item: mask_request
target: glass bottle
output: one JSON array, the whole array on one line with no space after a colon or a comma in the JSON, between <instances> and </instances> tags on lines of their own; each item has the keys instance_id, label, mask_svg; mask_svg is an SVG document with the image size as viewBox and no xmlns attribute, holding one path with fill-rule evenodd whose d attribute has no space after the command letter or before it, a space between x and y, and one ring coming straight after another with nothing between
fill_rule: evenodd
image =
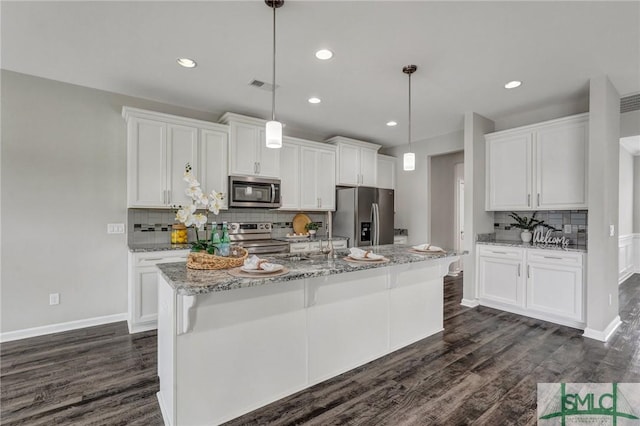
<instances>
[{"instance_id":1,"label":"glass bottle","mask_svg":"<svg viewBox=\"0 0 640 426\"><path fill-rule=\"evenodd\" d=\"M218 231L218 227L216 222L212 222L211 235L211 242L210 246L212 246L210 251L209 252L208 250L209 254L214 254L213 252L217 250L219 251L219 249L221 241L220 236Z\"/></svg>"},{"instance_id":2,"label":"glass bottle","mask_svg":"<svg viewBox=\"0 0 640 426\"><path fill-rule=\"evenodd\" d=\"M229 256L230 246L230 239L227 226L227 222L223 222L221 242L219 246L219 254L222 256Z\"/></svg>"}]
</instances>

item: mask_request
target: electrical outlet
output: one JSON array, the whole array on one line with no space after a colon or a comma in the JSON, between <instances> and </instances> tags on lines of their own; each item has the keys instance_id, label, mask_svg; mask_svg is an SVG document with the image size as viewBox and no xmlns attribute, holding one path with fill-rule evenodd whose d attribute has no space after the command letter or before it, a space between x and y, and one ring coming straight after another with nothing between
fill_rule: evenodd
<instances>
[{"instance_id":1,"label":"electrical outlet","mask_svg":"<svg viewBox=\"0 0 640 426\"><path fill-rule=\"evenodd\" d=\"M58 305L60 302L60 297L59 293L51 293L49 296L49 305Z\"/></svg>"},{"instance_id":2,"label":"electrical outlet","mask_svg":"<svg viewBox=\"0 0 640 426\"><path fill-rule=\"evenodd\" d=\"M563 232L566 234L570 234L571 232L571 228L572 230L571 224L565 224L564 227Z\"/></svg>"},{"instance_id":3,"label":"electrical outlet","mask_svg":"<svg viewBox=\"0 0 640 426\"><path fill-rule=\"evenodd\" d=\"M112 224L107 224L107 233L110 234L124 234L125 230L125 225L121 223L116 223Z\"/></svg>"}]
</instances>

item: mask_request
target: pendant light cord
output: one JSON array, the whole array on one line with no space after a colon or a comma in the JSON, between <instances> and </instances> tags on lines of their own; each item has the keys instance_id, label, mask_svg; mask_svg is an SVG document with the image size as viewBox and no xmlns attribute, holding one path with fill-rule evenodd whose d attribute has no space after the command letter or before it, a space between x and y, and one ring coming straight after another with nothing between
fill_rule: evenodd
<instances>
[{"instance_id":1,"label":"pendant light cord","mask_svg":"<svg viewBox=\"0 0 640 426\"><path fill-rule=\"evenodd\" d=\"M272 80L272 121L275 121L275 101L276 79L276 7L274 3L273 8L273 57Z\"/></svg>"},{"instance_id":2,"label":"pendant light cord","mask_svg":"<svg viewBox=\"0 0 640 426\"><path fill-rule=\"evenodd\" d=\"M411 106L411 73L408 74L409 78L409 82L408 105L408 140L409 150L411 153L411 130L412 126L411 119L412 115Z\"/></svg>"}]
</instances>

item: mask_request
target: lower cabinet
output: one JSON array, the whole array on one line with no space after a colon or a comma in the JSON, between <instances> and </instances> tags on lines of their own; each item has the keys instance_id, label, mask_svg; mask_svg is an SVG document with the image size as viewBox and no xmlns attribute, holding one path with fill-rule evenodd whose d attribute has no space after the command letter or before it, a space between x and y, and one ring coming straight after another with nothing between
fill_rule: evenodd
<instances>
[{"instance_id":1,"label":"lower cabinet","mask_svg":"<svg viewBox=\"0 0 640 426\"><path fill-rule=\"evenodd\" d=\"M155 265L163 263L184 262L190 250L177 250L175 251L168 251L133 253L129 252L128 266L129 270L128 279L128 325L130 334L150 330L157 328L158 297L157 280L158 270Z\"/></svg>"},{"instance_id":2,"label":"lower cabinet","mask_svg":"<svg viewBox=\"0 0 640 426\"><path fill-rule=\"evenodd\" d=\"M319 252L321 248L326 248L329 242L326 240L321 240L317 241L310 241L302 242L290 243L290 253L298 253L315 252ZM338 240L332 241L332 245L334 250L341 249L346 249L348 245L346 238L345 240Z\"/></svg>"},{"instance_id":3,"label":"lower cabinet","mask_svg":"<svg viewBox=\"0 0 640 426\"><path fill-rule=\"evenodd\" d=\"M573 327L584 328L584 286L585 282L584 265L584 254L579 252L568 252L539 249L527 249L487 245L478 245L477 256L477 281L480 304Z\"/></svg>"}]
</instances>

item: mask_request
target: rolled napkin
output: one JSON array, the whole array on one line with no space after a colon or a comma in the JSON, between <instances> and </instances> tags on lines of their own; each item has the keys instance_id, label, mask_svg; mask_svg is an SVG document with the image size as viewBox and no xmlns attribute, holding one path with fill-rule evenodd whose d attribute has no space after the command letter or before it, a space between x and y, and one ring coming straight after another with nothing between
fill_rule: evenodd
<instances>
[{"instance_id":1,"label":"rolled napkin","mask_svg":"<svg viewBox=\"0 0 640 426\"><path fill-rule=\"evenodd\" d=\"M364 259L377 260L382 259L385 257L384 256L376 254L370 251L364 250L358 248L352 247L354 248L350 248L350 257L354 259Z\"/></svg>"},{"instance_id":2,"label":"rolled napkin","mask_svg":"<svg viewBox=\"0 0 640 426\"><path fill-rule=\"evenodd\" d=\"M421 245L412 246L413 249L421 251L444 251L443 249L437 246L432 245L428 244L419 244Z\"/></svg>"},{"instance_id":3,"label":"rolled napkin","mask_svg":"<svg viewBox=\"0 0 640 426\"><path fill-rule=\"evenodd\" d=\"M270 263L264 259L260 259L257 255L253 255L244 260L244 268L250 270L259 270L272 271L278 269L281 265Z\"/></svg>"}]
</instances>

